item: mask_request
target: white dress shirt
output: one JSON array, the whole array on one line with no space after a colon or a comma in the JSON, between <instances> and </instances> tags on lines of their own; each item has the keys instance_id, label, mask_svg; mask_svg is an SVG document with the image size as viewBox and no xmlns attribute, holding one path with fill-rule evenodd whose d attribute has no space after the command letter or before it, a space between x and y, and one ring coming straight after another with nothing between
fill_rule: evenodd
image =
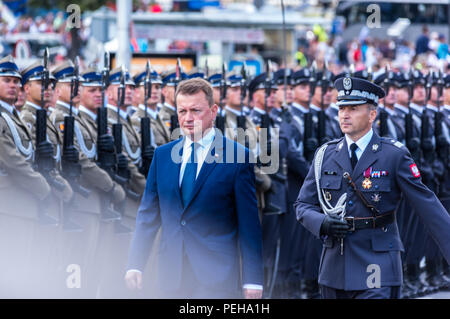
<instances>
[{"instance_id":1,"label":"white dress shirt","mask_svg":"<svg viewBox=\"0 0 450 319\"><path fill-rule=\"evenodd\" d=\"M367 133L357 141L355 142L347 135L345 135L346 140L348 149L349 156L351 159L351 151L350 146L351 144L356 143L358 147L355 152L358 159L359 160L365 149L367 147L371 140L373 135L373 131L371 128L368 133Z\"/></svg>"}]
</instances>

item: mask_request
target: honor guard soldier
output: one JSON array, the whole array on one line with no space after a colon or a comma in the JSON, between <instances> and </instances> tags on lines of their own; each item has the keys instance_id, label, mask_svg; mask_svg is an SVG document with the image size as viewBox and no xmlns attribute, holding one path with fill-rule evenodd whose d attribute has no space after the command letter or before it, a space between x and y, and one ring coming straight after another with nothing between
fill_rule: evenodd
<instances>
[{"instance_id":1,"label":"honor guard soldier","mask_svg":"<svg viewBox=\"0 0 450 319\"><path fill-rule=\"evenodd\" d=\"M40 60L28 66L21 71L23 88L26 94L26 101L20 114L21 119L25 122L31 131L32 139L36 148L48 147L54 151L46 157L35 158L35 163L41 173L54 179L61 185L59 190L55 190L47 203L48 211L51 217L58 221L63 214L63 205L68 205L73 197L73 193L72 189L67 181L61 177L60 173L61 169L61 154L62 136L59 131L50 120L48 108L50 101L53 82L49 71ZM39 271L39 275L34 278L41 283L35 283L36 286L43 287L47 289L40 289L37 293L36 297L57 297L56 288L57 284L54 280L58 265L56 258L60 233L61 227L38 227L35 231L35 239L33 240L35 247L33 251L41 257L35 261L41 261L34 263L33 268ZM42 111L45 115L39 114L37 113ZM40 146L36 145L40 142Z\"/></svg>"},{"instance_id":2,"label":"honor guard soldier","mask_svg":"<svg viewBox=\"0 0 450 319\"><path fill-rule=\"evenodd\" d=\"M62 272L69 264L76 263L84 270L85 275L81 277L81 283L82 289L68 289L64 284L62 293L68 297L95 297L97 287L89 280L93 274L97 240L100 227L100 216L103 210L102 203L102 196L120 197L122 192L110 178L108 174L95 163L96 153L96 142L89 128L79 115L80 94L78 88L82 81L77 68L71 61L66 61L54 68L52 72L57 80L55 89L57 97L55 108L50 117L51 121L63 136L62 155L62 174L70 183L74 192L74 199L71 204L64 207L65 218L63 226L64 233L61 241L62 247ZM71 117L73 121L73 127L66 128L66 124L72 126L70 122Z\"/></svg>"},{"instance_id":3,"label":"honor guard soldier","mask_svg":"<svg viewBox=\"0 0 450 319\"><path fill-rule=\"evenodd\" d=\"M262 216L263 238L263 254L266 277L266 293L269 297L274 288L276 277L276 272L279 262L279 256L281 248L280 236L281 216L288 212L287 203L287 172L286 161L287 143L281 143L279 136L279 129L275 127L274 123L270 117L270 112L275 105L276 86L269 66L268 69L269 74L263 73L255 77L249 84L249 94L254 106L250 116L257 130L260 153L269 155L271 161L269 164L275 167L270 173L266 171L264 163L260 163L261 177L268 180L269 189L265 192L261 192ZM258 188L258 177L257 179L257 190Z\"/></svg>"},{"instance_id":4,"label":"honor guard soldier","mask_svg":"<svg viewBox=\"0 0 450 319\"><path fill-rule=\"evenodd\" d=\"M308 171L311 160L306 158L307 152L311 153L317 148L317 141L315 137L317 133L317 118L312 116L309 106L315 84L315 76L309 68L304 68L297 71L292 74L293 95L293 101L290 107L290 112L292 116L292 124L296 128L294 138L291 142L290 148L297 148L297 158L295 160L296 164L288 163L288 183L289 187L288 196L288 202L290 207L292 207L297 198L299 192ZM282 276L286 278L284 283L285 289L281 289L287 292L286 297L291 298L298 298L309 297L302 294L304 283L306 253L308 247L307 245L310 235L300 223L286 222L286 226L283 224L283 236L290 237L290 241L284 239L282 247L281 264L289 265ZM285 219L291 219L295 217L295 211ZM308 289L312 287L312 280L308 284ZM305 126L307 129L308 137L305 136Z\"/></svg>"},{"instance_id":5,"label":"honor guard soldier","mask_svg":"<svg viewBox=\"0 0 450 319\"><path fill-rule=\"evenodd\" d=\"M32 286L34 273L29 271L34 262L30 253L33 247L34 231L38 223L54 226L58 221L47 216L45 208L51 197L52 189L45 177L33 169L33 160L34 156L53 154L52 148L44 147L35 151L33 147L32 136L27 124L22 121L13 105L16 100L21 80L21 76L12 56L8 56L0 60L0 172L0 198L2 202L0 206L0 252L3 261L0 265L0 293L3 298L23 298L32 297Z\"/></svg>"},{"instance_id":6,"label":"honor guard soldier","mask_svg":"<svg viewBox=\"0 0 450 319\"><path fill-rule=\"evenodd\" d=\"M401 126L394 118L396 114L394 107L396 100L396 88L394 84L394 72L387 69L386 71L378 75L373 82L383 88L386 94L386 96L379 101L379 110L376 121L374 123L374 128L380 137L389 137L394 139L403 143L405 142L404 133L404 125Z\"/></svg>"},{"instance_id":7,"label":"honor guard soldier","mask_svg":"<svg viewBox=\"0 0 450 319\"><path fill-rule=\"evenodd\" d=\"M162 79L162 90L161 90L164 102L160 111L159 115L164 124L168 127L171 133L177 128L172 128L173 118L177 116L175 102L175 92L178 82L187 78L186 74L180 70L179 79L177 79L177 75L176 71L172 70L161 75ZM179 137L176 133L174 136L171 136L171 140L175 140Z\"/></svg>"},{"instance_id":8,"label":"honor guard soldier","mask_svg":"<svg viewBox=\"0 0 450 319\"><path fill-rule=\"evenodd\" d=\"M338 91L339 116L342 130L345 137L327 143L319 148L314 157L313 163L295 204L298 220L312 233L324 242L319 271L319 281L322 297L327 298L398 298L402 281L401 252L403 248L395 218L395 212L399 200L402 195L417 208L413 211L419 215L437 243L446 259L450 261L450 217L433 192L422 183L421 174L406 147L398 141L379 137L372 128L378 102L385 94L382 88L366 80L348 77L336 81L335 86Z\"/></svg>"},{"instance_id":9,"label":"honor guard soldier","mask_svg":"<svg viewBox=\"0 0 450 319\"><path fill-rule=\"evenodd\" d=\"M146 116L150 117L150 124L152 135L151 141L153 142L155 148L166 143L170 142L170 129L163 121L157 111L157 104L161 98L161 88L162 82L160 77L156 71L151 71L151 79L150 83L151 87L151 96L148 97L147 104L147 116L145 113L145 82L146 72L141 70L133 79L136 84L134 95L138 97L138 108L131 118L133 126L138 134L140 134L141 126L141 118Z\"/></svg>"},{"instance_id":10,"label":"honor guard soldier","mask_svg":"<svg viewBox=\"0 0 450 319\"><path fill-rule=\"evenodd\" d=\"M289 111L289 108L293 101L293 92L292 77L293 71L290 69L278 69L274 74L274 82L277 86L278 90L277 88L275 99L275 106L272 110L270 114L275 123L278 128L283 121L291 121L291 115ZM285 82L285 71L286 73L286 85Z\"/></svg>"}]
</instances>

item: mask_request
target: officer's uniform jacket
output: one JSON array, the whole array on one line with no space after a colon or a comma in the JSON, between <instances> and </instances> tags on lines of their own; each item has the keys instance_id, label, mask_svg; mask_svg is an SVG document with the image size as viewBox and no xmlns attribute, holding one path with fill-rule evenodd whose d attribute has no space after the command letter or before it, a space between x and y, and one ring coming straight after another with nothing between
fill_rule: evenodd
<instances>
[{"instance_id":1,"label":"officer's uniform jacket","mask_svg":"<svg viewBox=\"0 0 450 319\"><path fill-rule=\"evenodd\" d=\"M91 131L84 121L81 120L78 109L73 106L72 113L75 119L74 122L74 145L77 149L79 153L79 163L82 167L82 171L79 183L82 186L92 191L87 199L76 192L74 193L76 197L77 209L82 211L96 214L100 213L100 197L102 193L111 191L113 187L113 182L107 173L95 164L96 154L96 139L91 135ZM69 105L61 101L57 101L55 108L50 116L50 120L63 136L64 132L64 118L69 115Z\"/></svg>"},{"instance_id":2,"label":"officer's uniform jacket","mask_svg":"<svg viewBox=\"0 0 450 319\"><path fill-rule=\"evenodd\" d=\"M130 189L141 196L145 188L146 178L137 170L141 163L141 147L140 137L132 125L131 118L125 112L119 116L122 127L122 153L128 157L129 161L128 167L131 175L129 182ZM108 127L112 130L112 125L117 123L117 107L109 104L107 105L108 121Z\"/></svg>"},{"instance_id":3,"label":"officer's uniform jacket","mask_svg":"<svg viewBox=\"0 0 450 319\"><path fill-rule=\"evenodd\" d=\"M32 168L33 154L34 152L31 133L27 126L21 119L13 107L0 100L0 128L1 132L0 137L0 200L2 204L0 206L0 213L12 216L36 219L38 218L39 201L45 199L50 193L51 189L44 177Z\"/></svg>"},{"instance_id":4,"label":"officer's uniform jacket","mask_svg":"<svg viewBox=\"0 0 450 319\"><path fill-rule=\"evenodd\" d=\"M158 113L152 110L148 106L147 112L150 119L151 127L152 138L152 142L155 146L159 146L170 142L170 130L161 119ZM138 135L142 134L141 133L141 118L145 117L145 108L143 105L139 105L136 112L131 116L131 120L132 124Z\"/></svg>"},{"instance_id":5,"label":"officer's uniform jacket","mask_svg":"<svg viewBox=\"0 0 450 319\"><path fill-rule=\"evenodd\" d=\"M403 144L392 139L381 138L375 133L352 171L347 143L344 138L329 142L323 160L319 185L331 205L335 206L341 195L346 194L346 217L371 217L372 213L362 202L343 177L344 172L348 172L356 185L370 204L375 206L381 214L394 211L402 195L415 207L414 211L421 219L440 248L445 258L450 261L450 217L436 197L422 182L420 174L407 149ZM319 204L315 176L314 164L310 170L295 204L297 219L311 232L323 241L323 247L319 271L319 284L337 289L352 290L364 290L369 289L367 282L372 282L369 277L374 271L372 267L379 268L381 286L400 286L402 282L402 270L400 254L403 248L396 222L388 225L384 228L376 228L360 229L346 235L343 246L343 255L340 254L340 241L326 236L320 236L320 229L325 216ZM370 172L370 187L363 188L364 173Z\"/></svg>"}]
</instances>

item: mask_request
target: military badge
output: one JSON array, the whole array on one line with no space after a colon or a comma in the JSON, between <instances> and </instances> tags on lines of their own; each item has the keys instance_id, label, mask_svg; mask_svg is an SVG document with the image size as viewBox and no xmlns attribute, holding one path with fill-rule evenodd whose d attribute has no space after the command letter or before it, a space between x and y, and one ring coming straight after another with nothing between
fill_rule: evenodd
<instances>
[{"instance_id":1,"label":"military badge","mask_svg":"<svg viewBox=\"0 0 450 319\"><path fill-rule=\"evenodd\" d=\"M165 121L166 126L169 128L171 127L171 125L170 121Z\"/></svg>"},{"instance_id":2,"label":"military badge","mask_svg":"<svg viewBox=\"0 0 450 319\"><path fill-rule=\"evenodd\" d=\"M419 169L418 169L416 164L414 163L415 164L411 164L410 167L411 171L413 175L413 176L417 178L421 176L420 173Z\"/></svg>"},{"instance_id":3,"label":"military badge","mask_svg":"<svg viewBox=\"0 0 450 319\"><path fill-rule=\"evenodd\" d=\"M372 183L370 179L369 178L365 178L363 182L362 183L362 187L365 189L370 189L372 187Z\"/></svg>"},{"instance_id":4,"label":"military badge","mask_svg":"<svg viewBox=\"0 0 450 319\"><path fill-rule=\"evenodd\" d=\"M348 91L352 89L352 82L351 78L347 77L343 79L343 85L344 89Z\"/></svg>"},{"instance_id":5,"label":"military badge","mask_svg":"<svg viewBox=\"0 0 450 319\"><path fill-rule=\"evenodd\" d=\"M372 201L376 203L378 203L381 199L381 195L378 193L374 194L371 196Z\"/></svg>"},{"instance_id":6,"label":"military badge","mask_svg":"<svg viewBox=\"0 0 450 319\"><path fill-rule=\"evenodd\" d=\"M64 132L64 125L65 124L61 123L59 125L59 130L62 132Z\"/></svg>"}]
</instances>

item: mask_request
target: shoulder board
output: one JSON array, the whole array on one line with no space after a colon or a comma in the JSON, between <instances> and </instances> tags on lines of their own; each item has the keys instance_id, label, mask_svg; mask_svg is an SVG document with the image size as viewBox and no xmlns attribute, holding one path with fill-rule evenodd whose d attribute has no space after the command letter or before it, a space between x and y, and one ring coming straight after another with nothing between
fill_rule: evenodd
<instances>
[{"instance_id":1,"label":"shoulder board","mask_svg":"<svg viewBox=\"0 0 450 319\"><path fill-rule=\"evenodd\" d=\"M392 145L398 148L402 148L405 147L404 144L396 140L391 138L381 137L380 139L383 143L387 144Z\"/></svg>"},{"instance_id":2,"label":"shoulder board","mask_svg":"<svg viewBox=\"0 0 450 319\"><path fill-rule=\"evenodd\" d=\"M342 141L344 137L340 137L342 138L335 139L330 141L326 143L328 145L337 144Z\"/></svg>"}]
</instances>

